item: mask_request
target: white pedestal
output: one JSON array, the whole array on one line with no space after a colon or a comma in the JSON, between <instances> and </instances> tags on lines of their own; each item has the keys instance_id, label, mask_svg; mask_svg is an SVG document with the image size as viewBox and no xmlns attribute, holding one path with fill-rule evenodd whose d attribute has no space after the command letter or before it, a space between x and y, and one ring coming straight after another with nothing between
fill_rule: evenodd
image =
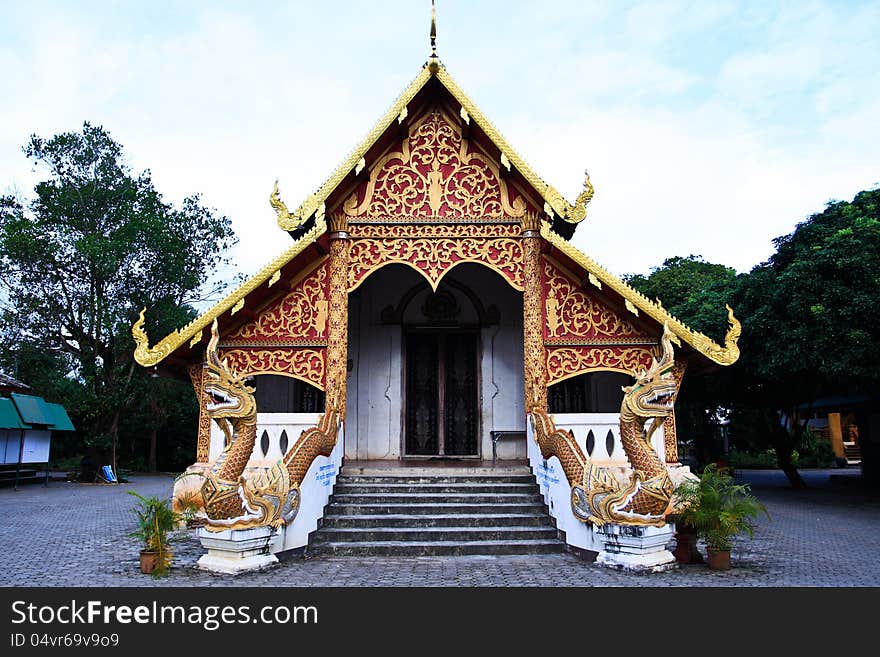
<instances>
[{"instance_id":1,"label":"white pedestal","mask_svg":"<svg viewBox=\"0 0 880 657\"><path fill-rule=\"evenodd\" d=\"M661 572L677 566L674 556L667 548L674 535L674 525L668 524L661 527L639 526L629 526L609 524L594 529L604 548L597 557L596 562L611 567L639 572Z\"/></svg>"},{"instance_id":2,"label":"white pedestal","mask_svg":"<svg viewBox=\"0 0 880 657\"><path fill-rule=\"evenodd\" d=\"M269 552L269 545L273 531L268 525L244 530L226 530L218 532L211 532L201 526L197 531L197 535L203 547L207 549L207 553L198 560L197 568L227 574L233 574L264 569L277 563L277 557Z\"/></svg>"}]
</instances>

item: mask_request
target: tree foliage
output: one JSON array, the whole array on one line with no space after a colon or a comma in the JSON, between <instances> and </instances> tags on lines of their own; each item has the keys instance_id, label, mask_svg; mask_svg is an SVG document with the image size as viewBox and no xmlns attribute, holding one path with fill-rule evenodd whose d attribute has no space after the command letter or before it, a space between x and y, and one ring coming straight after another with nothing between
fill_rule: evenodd
<instances>
[{"instance_id":1,"label":"tree foliage","mask_svg":"<svg viewBox=\"0 0 880 657\"><path fill-rule=\"evenodd\" d=\"M803 484L791 460L791 451L802 447L809 437L805 431L804 410L823 395L845 394L856 391L877 397L880 384L880 190L862 191L850 202L830 202L823 212L812 215L791 233L774 239L775 254L746 274L737 275L727 267L704 262L699 256L669 258L647 276L631 275L628 282L647 295L659 298L668 310L693 327L717 339L723 336L722 315L725 302L732 305L742 323L741 356L737 364L685 384L681 393L685 430L704 436L712 431L714 408L732 408L731 435L741 447L760 449L774 448L781 466L795 486ZM703 414L703 424L692 421L694 412Z\"/></svg>"},{"instance_id":2,"label":"tree foliage","mask_svg":"<svg viewBox=\"0 0 880 657\"><path fill-rule=\"evenodd\" d=\"M151 380L134 362L130 328L142 306L150 306L148 325L153 335L164 335L187 321L195 313L190 305L220 290L207 284L218 267L227 263L222 254L235 242L229 219L204 206L197 195L186 198L178 207L165 201L153 185L149 171L134 173L125 162L122 148L103 128L85 122L81 132L62 133L48 139L33 135L23 151L44 177L35 187L33 199L0 198L0 283L3 287L3 305L0 316L5 361L30 369L29 375L38 376L38 359L50 359L55 377L66 376L71 383L46 388L71 405L86 443L115 447L121 417L142 402Z\"/></svg>"}]
</instances>

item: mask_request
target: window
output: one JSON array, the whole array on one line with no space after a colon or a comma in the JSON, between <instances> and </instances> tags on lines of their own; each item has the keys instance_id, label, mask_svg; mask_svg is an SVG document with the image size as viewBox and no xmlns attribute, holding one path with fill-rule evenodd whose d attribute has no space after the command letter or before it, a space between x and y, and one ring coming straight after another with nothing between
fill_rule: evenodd
<instances>
[{"instance_id":1,"label":"window","mask_svg":"<svg viewBox=\"0 0 880 657\"><path fill-rule=\"evenodd\" d=\"M593 372L574 377L550 386L548 390L548 405L550 413L614 413L619 412L623 397L622 387L632 385L633 377L627 374L615 372Z\"/></svg>"},{"instance_id":2,"label":"window","mask_svg":"<svg viewBox=\"0 0 880 657\"><path fill-rule=\"evenodd\" d=\"M282 413L323 412L325 404L325 395L323 391L314 386L294 378L278 375L267 375L256 375L252 383L256 388L255 396L258 412L267 413Z\"/></svg>"}]
</instances>

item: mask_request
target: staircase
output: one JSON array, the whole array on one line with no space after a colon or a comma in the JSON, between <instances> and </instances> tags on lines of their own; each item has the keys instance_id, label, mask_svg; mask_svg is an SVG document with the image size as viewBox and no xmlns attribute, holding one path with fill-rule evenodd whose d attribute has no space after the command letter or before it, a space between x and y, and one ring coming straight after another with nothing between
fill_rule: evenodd
<instances>
[{"instance_id":1,"label":"staircase","mask_svg":"<svg viewBox=\"0 0 880 657\"><path fill-rule=\"evenodd\" d=\"M339 475L321 526L313 536L307 551L310 556L439 556L555 553L564 551L565 546L558 536L533 476L526 467L478 470L474 468L396 468L388 470L353 470L346 465Z\"/></svg>"},{"instance_id":2,"label":"staircase","mask_svg":"<svg viewBox=\"0 0 880 657\"><path fill-rule=\"evenodd\" d=\"M844 442L843 444L845 456L848 465L857 465L861 464L861 458L860 449L857 443L853 442Z\"/></svg>"}]
</instances>

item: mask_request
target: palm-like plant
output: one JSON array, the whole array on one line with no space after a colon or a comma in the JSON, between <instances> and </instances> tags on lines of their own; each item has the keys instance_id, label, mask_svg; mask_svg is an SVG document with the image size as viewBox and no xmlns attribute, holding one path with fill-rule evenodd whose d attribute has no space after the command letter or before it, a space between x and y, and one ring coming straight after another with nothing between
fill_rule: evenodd
<instances>
[{"instance_id":1,"label":"palm-like plant","mask_svg":"<svg viewBox=\"0 0 880 657\"><path fill-rule=\"evenodd\" d=\"M158 554L158 560L156 568L153 573L158 576L165 574L170 566L172 555L169 545L169 535L183 519L182 515L173 511L167 500L161 500L155 496L145 497L134 491L127 491L139 500L133 510L137 518L137 529L129 535L141 540L144 552L154 552Z\"/></svg>"},{"instance_id":2,"label":"palm-like plant","mask_svg":"<svg viewBox=\"0 0 880 657\"><path fill-rule=\"evenodd\" d=\"M747 534L750 538L754 536L754 520L762 511L769 519L769 514L763 504L752 495L748 484L736 484L731 476L714 465L708 465L697 480L687 480L680 485L676 491L676 505L682 510L678 515L678 521L691 526L695 529L699 537L704 539L708 548L717 551L727 551L731 549L733 536L743 533Z\"/></svg>"}]
</instances>

